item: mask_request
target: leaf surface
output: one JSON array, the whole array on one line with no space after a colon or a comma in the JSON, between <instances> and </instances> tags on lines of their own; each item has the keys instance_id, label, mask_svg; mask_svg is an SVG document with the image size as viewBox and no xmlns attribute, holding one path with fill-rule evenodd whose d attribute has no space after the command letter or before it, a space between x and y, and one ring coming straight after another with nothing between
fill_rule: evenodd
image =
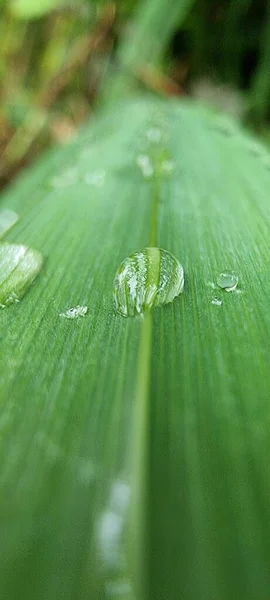
<instances>
[{"instance_id":1,"label":"leaf surface","mask_svg":"<svg viewBox=\"0 0 270 600\"><path fill-rule=\"evenodd\" d=\"M195 104L137 99L103 116L66 149L51 153L2 198L2 206L16 211L20 217L4 240L36 249L44 256L43 270L22 301L1 311L0 389L1 393L0 445L1 467L1 535L4 540L0 580L4 598L25 600L60 600L120 598L142 600L267 599L269 594L270 525L269 408L269 194L270 176L268 151L233 123ZM185 269L185 291L170 304L155 309L144 318L123 318L115 313L113 301L113 280L120 263L132 252L153 244L174 254ZM173 171L146 178L136 162L142 153L155 161L172 161ZM224 270L236 271L240 280L236 292L216 288L216 277ZM88 307L88 313L76 319L65 319L58 315L77 305ZM149 129L161 130L159 142L149 141Z\"/></svg>"}]
</instances>

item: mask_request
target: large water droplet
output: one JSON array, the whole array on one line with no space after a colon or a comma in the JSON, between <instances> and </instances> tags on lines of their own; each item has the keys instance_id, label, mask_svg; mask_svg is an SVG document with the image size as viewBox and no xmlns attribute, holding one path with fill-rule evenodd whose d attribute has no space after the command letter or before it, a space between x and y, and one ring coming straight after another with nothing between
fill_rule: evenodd
<instances>
[{"instance_id":1,"label":"large water droplet","mask_svg":"<svg viewBox=\"0 0 270 600\"><path fill-rule=\"evenodd\" d=\"M59 316L62 317L69 319L75 319L79 317L84 317L86 314L88 310L88 307L86 306L82 306L78 305L75 307L70 308L63 313L60 313Z\"/></svg>"},{"instance_id":2,"label":"large water droplet","mask_svg":"<svg viewBox=\"0 0 270 600\"><path fill-rule=\"evenodd\" d=\"M121 264L116 274L114 282L114 295L117 312L126 317L138 315L151 308L172 302L183 290L184 284L184 274L183 267L175 257L169 252L160 248L150 247L133 253L126 258Z\"/></svg>"},{"instance_id":3,"label":"large water droplet","mask_svg":"<svg viewBox=\"0 0 270 600\"><path fill-rule=\"evenodd\" d=\"M231 291L235 290L238 284L238 277L236 273L232 272L221 272L217 278L217 282L218 286L226 290L227 291Z\"/></svg>"},{"instance_id":4,"label":"large water droplet","mask_svg":"<svg viewBox=\"0 0 270 600\"><path fill-rule=\"evenodd\" d=\"M12 210L7 208L4 208L0 210L0 237L1 237L17 222L19 217L17 213L16 212Z\"/></svg>"},{"instance_id":5,"label":"large water droplet","mask_svg":"<svg viewBox=\"0 0 270 600\"><path fill-rule=\"evenodd\" d=\"M22 245L4 243L0 245L0 307L4 308L9 305L20 301L23 296L40 271L43 261L41 254L37 251Z\"/></svg>"}]
</instances>

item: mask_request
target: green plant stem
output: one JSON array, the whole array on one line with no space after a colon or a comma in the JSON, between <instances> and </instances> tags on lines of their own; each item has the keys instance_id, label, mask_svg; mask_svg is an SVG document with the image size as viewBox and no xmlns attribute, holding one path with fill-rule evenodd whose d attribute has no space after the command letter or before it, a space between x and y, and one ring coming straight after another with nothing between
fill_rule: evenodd
<instances>
[{"instance_id":1,"label":"green plant stem","mask_svg":"<svg viewBox=\"0 0 270 600\"><path fill-rule=\"evenodd\" d=\"M133 23L132 33L128 35L121 45L118 55L118 60L120 64L120 72L113 80L109 80L105 86L103 97L104 101L109 102L113 102L125 94L134 89L137 79L137 75L141 67L149 64L153 67L158 65L163 55L165 49L173 33L176 29L183 21L192 5L194 0L172 0L170 4L170 9L167 10L167 0L148 0L140 4Z\"/></svg>"}]
</instances>

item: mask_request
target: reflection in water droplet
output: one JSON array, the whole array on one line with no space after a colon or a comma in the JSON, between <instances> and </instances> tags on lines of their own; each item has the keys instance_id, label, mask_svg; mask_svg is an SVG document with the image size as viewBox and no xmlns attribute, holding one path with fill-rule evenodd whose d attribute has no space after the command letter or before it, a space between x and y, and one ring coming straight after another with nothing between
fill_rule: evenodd
<instances>
[{"instance_id":1,"label":"reflection in water droplet","mask_svg":"<svg viewBox=\"0 0 270 600\"><path fill-rule=\"evenodd\" d=\"M0 245L0 307L3 308L11 304L19 302L27 290L38 274L42 266L43 260L41 254L37 251L22 245L4 243Z\"/></svg>"},{"instance_id":2,"label":"reflection in water droplet","mask_svg":"<svg viewBox=\"0 0 270 600\"><path fill-rule=\"evenodd\" d=\"M62 317L69 319L75 319L79 317L84 317L87 312L88 312L88 307L86 306L82 306L78 305L75 307L73 307L67 310L63 313L60 313L59 316Z\"/></svg>"},{"instance_id":3,"label":"reflection in water droplet","mask_svg":"<svg viewBox=\"0 0 270 600\"><path fill-rule=\"evenodd\" d=\"M153 176L154 172L154 169L149 156L141 154L142 155L138 155L136 162L142 173L145 178L149 178Z\"/></svg>"},{"instance_id":4,"label":"reflection in water droplet","mask_svg":"<svg viewBox=\"0 0 270 600\"><path fill-rule=\"evenodd\" d=\"M122 262L116 274L114 282L114 294L116 309L122 316L126 317L138 315L151 308L172 302L183 290L184 284L184 274L183 267L175 257L169 252L159 248L146 248L130 255Z\"/></svg>"},{"instance_id":5,"label":"reflection in water droplet","mask_svg":"<svg viewBox=\"0 0 270 600\"><path fill-rule=\"evenodd\" d=\"M222 305L222 301L217 298L214 298L211 302L211 304L218 306L221 306Z\"/></svg>"},{"instance_id":6,"label":"reflection in water droplet","mask_svg":"<svg viewBox=\"0 0 270 600\"><path fill-rule=\"evenodd\" d=\"M232 272L222 272L217 278L217 282L218 286L226 290L227 291L234 291L236 288L238 284L238 277L236 273Z\"/></svg>"},{"instance_id":7,"label":"reflection in water droplet","mask_svg":"<svg viewBox=\"0 0 270 600\"><path fill-rule=\"evenodd\" d=\"M85 175L84 180L87 185L92 185L97 187L101 187L104 184L105 180L105 171L102 169L96 171L90 172Z\"/></svg>"},{"instance_id":8,"label":"reflection in water droplet","mask_svg":"<svg viewBox=\"0 0 270 600\"><path fill-rule=\"evenodd\" d=\"M0 210L0 237L1 237L17 222L19 218L18 214L14 211L10 209L6 208L4 208Z\"/></svg>"},{"instance_id":9,"label":"reflection in water droplet","mask_svg":"<svg viewBox=\"0 0 270 600\"><path fill-rule=\"evenodd\" d=\"M161 130L155 127L151 127L153 128L149 128L146 132L146 136L149 141L153 143L158 143L160 142L162 137L162 133Z\"/></svg>"},{"instance_id":10,"label":"reflection in water droplet","mask_svg":"<svg viewBox=\"0 0 270 600\"><path fill-rule=\"evenodd\" d=\"M78 172L76 168L75 167L71 167L66 169L61 173L52 178L51 183L51 185L55 188L63 188L68 187L74 184L78 181Z\"/></svg>"}]
</instances>

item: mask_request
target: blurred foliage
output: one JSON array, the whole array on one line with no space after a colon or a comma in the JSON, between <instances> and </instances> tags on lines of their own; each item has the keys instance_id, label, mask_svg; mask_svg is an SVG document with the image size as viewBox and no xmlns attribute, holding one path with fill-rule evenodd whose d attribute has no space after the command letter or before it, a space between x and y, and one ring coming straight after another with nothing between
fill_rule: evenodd
<instances>
[{"instance_id":1,"label":"blurred foliage","mask_svg":"<svg viewBox=\"0 0 270 600\"><path fill-rule=\"evenodd\" d=\"M120 0L113 2L98 0L0 0L0 29L2 33L0 47L0 185L5 185L17 171L35 157L40 150L56 143L64 143L75 135L79 126L87 120L92 113L97 95L107 78L111 79L118 74L123 64L125 70L130 67L118 52L119 40L132 33L132 16L140 1ZM175 32L165 54L150 62L146 60L144 49L150 30L145 32L145 40L140 40L142 52L141 65L136 71L137 85L163 95L193 94L239 117L249 116L256 125L266 124L269 113L270 83L270 14L266 0L197 0L187 14L183 26L179 29L179 2L173 1L164 19L164 31L168 21L170 32L173 19ZM152 18L154 18L155 2L151 2ZM189 4L182 0L183 7Z\"/></svg>"}]
</instances>

